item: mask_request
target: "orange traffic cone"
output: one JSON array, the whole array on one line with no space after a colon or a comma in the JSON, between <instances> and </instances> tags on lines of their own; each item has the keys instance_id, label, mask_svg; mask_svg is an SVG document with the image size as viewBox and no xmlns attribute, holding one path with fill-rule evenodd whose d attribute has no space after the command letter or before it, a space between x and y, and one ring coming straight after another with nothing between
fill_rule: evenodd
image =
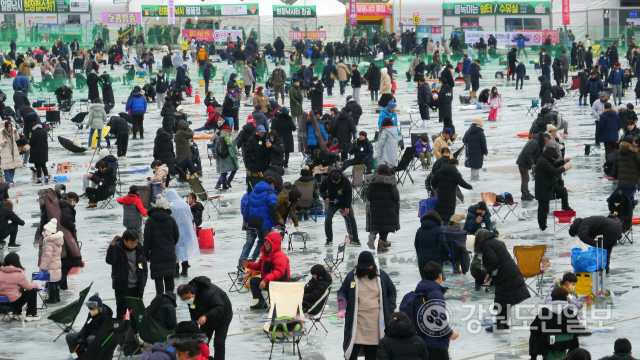
<instances>
[{"instance_id":1,"label":"orange traffic cone","mask_svg":"<svg viewBox=\"0 0 640 360\"><path fill-rule=\"evenodd\" d=\"M396 81L396 79L394 75L393 77L392 88L393 90L397 90Z\"/></svg>"},{"instance_id":2,"label":"orange traffic cone","mask_svg":"<svg viewBox=\"0 0 640 360\"><path fill-rule=\"evenodd\" d=\"M198 89L196 86L195 104L201 104L200 98L199 95Z\"/></svg>"}]
</instances>

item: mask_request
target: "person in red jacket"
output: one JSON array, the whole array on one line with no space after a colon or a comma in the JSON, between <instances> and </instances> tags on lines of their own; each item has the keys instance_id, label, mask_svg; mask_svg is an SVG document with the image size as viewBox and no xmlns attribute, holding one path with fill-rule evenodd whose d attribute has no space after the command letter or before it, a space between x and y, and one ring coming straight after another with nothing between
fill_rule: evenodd
<instances>
[{"instance_id":1,"label":"person in red jacket","mask_svg":"<svg viewBox=\"0 0 640 360\"><path fill-rule=\"evenodd\" d=\"M128 230L136 231L141 240L143 236L142 229L142 217L147 217L147 212L142 203L141 199L138 194L138 188L135 184L130 187L129 193L126 196L117 198L117 202L123 206L123 226Z\"/></svg>"},{"instance_id":2,"label":"person in red jacket","mask_svg":"<svg viewBox=\"0 0 640 360\"><path fill-rule=\"evenodd\" d=\"M242 265L252 270L259 270L261 274L261 278L255 277L250 279L250 285L252 293L254 299L259 299L258 303L250 307L252 309L266 309L267 307L260 290L268 290L268 284L272 281L285 281L289 279L290 273L290 269L289 260L286 254L281 249L282 238L280 232L272 232L265 237L264 246L260 249L261 255L257 262L250 262L244 261Z\"/></svg>"}]
</instances>

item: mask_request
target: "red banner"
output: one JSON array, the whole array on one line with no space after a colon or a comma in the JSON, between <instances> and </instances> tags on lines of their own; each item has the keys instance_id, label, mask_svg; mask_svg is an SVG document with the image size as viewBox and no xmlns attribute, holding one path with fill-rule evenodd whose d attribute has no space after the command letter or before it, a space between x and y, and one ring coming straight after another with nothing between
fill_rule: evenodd
<instances>
[{"instance_id":1,"label":"red banner","mask_svg":"<svg viewBox=\"0 0 640 360\"><path fill-rule=\"evenodd\" d=\"M182 37L185 38L185 37L189 39L194 38L198 41L205 41L209 42L213 41L218 42L226 42L228 36L230 33L234 42L239 35L240 38L244 37L241 30L222 30L200 29L182 29Z\"/></svg>"},{"instance_id":2,"label":"red banner","mask_svg":"<svg viewBox=\"0 0 640 360\"><path fill-rule=\"evenodd\" d=\"M357 1L355 0L349 0L349 5L347 9L347 14L349 18L349 25L354 26L358 25L357 24Z\"/></svg>"},{"instance_id":3,"label":"red banner","mask_svg":"<svg viewBox=\"0 0 640 360\"><path fill-rule=\"evenodd\" d=\"M327 38L326 31L289 31L289 40L304 40L305 38L305 32L306 34L306 38L313 40L326 40Z\"/></svg>"},{"instance_id":4,"label":"red banner","mask_svg":"<svg viewBox=\"0 0 640 360\"><path fill-rule=\"evenodd\" d=\"M570 25L570 0L562 0L562 24L565 25Z\"/></svg>"}]
</instances>

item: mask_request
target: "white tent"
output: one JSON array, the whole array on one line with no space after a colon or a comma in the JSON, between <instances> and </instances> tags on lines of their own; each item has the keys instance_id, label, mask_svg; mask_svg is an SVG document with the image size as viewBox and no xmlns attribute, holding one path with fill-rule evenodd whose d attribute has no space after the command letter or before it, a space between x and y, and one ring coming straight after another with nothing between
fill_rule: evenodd
<instances>
[{"instance_id":1,"label":"white tent","mask_svg":"<svg viewBox=\"0 0 640 360\"><path fill-rule=\"evenodd\" d=\"M613 9L620 7L620 0L570 0L570 25L567 26L568 30L572 30L576 37L576 41L584 39L587 34L594 40L601 39L604 35L604 9L611 9L609 19L612 33L610 33L610 37L618 37L617 31L618 21L618 11ZM553 17L553 28L557 29L562 26L562 1L554 1L552 9Z\"/></svg>"}]
</instances>

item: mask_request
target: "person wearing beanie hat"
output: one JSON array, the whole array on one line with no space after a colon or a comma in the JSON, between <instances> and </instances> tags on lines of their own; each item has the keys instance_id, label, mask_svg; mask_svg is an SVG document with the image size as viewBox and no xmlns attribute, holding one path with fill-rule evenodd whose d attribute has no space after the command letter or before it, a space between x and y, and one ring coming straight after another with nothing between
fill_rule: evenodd
<instances>
[{"instance_id":1,"label":"person wearing beanie hat","mask_svg":"<svg viewBox=\"0 0 640 360\"><path fill-rule=\"evenodd\" d=\"M455 240L458 245L459 253L454 253L454 259L458 259L459 261L455 266L455 272L465 274L469 271L470 263L470 255L467 249L467 232L461 228L461 223L466 219L466 215L462 214L454 214L450 219L449 223L444 226L443 227L446 239L450 239Z\"/></svg>"},{"instance_id":2,"label":"person wearing beanie hat","mask_svg":"<svg viewBox=\"0 0 640 360\"><path fill-rule=\"evenodd\" d=\"M615 156L615 160L613 165L612 174L613 177L618 180L618 185L629 186L640 186L640 153L635 143L635 138L631 135L626 135L619 144L620 148Z\"/></svg>"},{"instance_id":3,"label":"person wearing beanie hat","mask_svg":"<svg viewBox=\"0 0 640 360\"><path fill-rule=\"evenodd\" d=\"M484 227L485 229L490 231L495 232L495 229L492 223L491 218L490 212L485 202L481 200L478 204L469 206L466 218L464 229L469 235L473 235L478 230Z\"/></svg>"},{"instance_id":4,"label":"person wearing beanie hat","mask_svg":"<svg viewBox=\"0 0 640 360\"><path fill-rule=\"evenodd\" d=\"M468 129L463 138L463 142L466 146L467 159L464 166L471 168L471 176L470 183L473 185L480 184L479 173L483 166L484 157L488 156L488 152L486 138L484 132L482 119L479 118L474 120L474 122Z\"/></svg>"},{"instance_id":5,"label":"person wearing beanie hat","mask_svg":"<svg viewBox=\"0 0 640 360\"><path fill-rule=\"evenodd\" d=\"M128 230L135 230L139 237L142 238L142 218L147 216L147 211L143 205L140 197L138 187L135 185L131 185L129 191L129 192L126 196L117 198L117 202L123 206L123 226Z\"/></svg>"},{"instance_id":6,"label":"person wearing beanie hat","mask_svg":"<svg viewBox=\"0 0 640 360\"><path fill-rule=\"evenodd\" d=\"M593 216L584 218L576 218L569 228L568 232L571 237L578 236L580 240L588 246L604 248L607 252L606 267L606 273L609 275L612 250L617 241L622 238L621 226L615 219L603 216ZM595 240L602 236L602 241Z\"/></svg>"},{"instance_id":7,"label":"person wearing beanie hat","mask_svg":"<svg viewBox=\"0 0 640 360\"><path fill-rule=\"evenodd\" d=\"M376 265L373 254L366 249L360 253L356 267L347 274L338 292L339 317L345 319L343 348L345 359L355 359L359 353L364 353L366 358L374 359L379 341L384 337L384 324L388 324L391 316L396 308L396 301L397 295L395 286L386 272L381 269Z\"/></svg>"},{"instance_id":8,"label":"person wearing beanie hat","mask_svg":"<svg viewBox=\"0 0 640 360\"><path fill-rule=\"evenodd\" d=\"M623 94L623 85L625 76L624 72L621 68L621 64L619 62L615 62L614 67L610 72L608 76L608 81L611 85L612 89L612 97L614 101L614 106L622 103L621 98Z\"/></svg>"},{"instance_id":9,"label":"person wearing beanie hat","mask_svg":"<svg viewBox=\"0 0 640 360\"><path fill-rule=\"evenodd\" d=\"M50 276L49 285L46 287L49 289L48 298L44 303L53 304L60 302L60 290L58 284L62 277L62 264L61 259L62 247L64 243L63 233L57 229L57 218L52 218L43 228L44 232L43 237L42 256L41 254L40 270L48 272Z\"/></svg>"},{"instance_id":10,"label":"person wearing beanie hat","mask_svg":"<svg viewBox=\"0 0 640 360\"><path fill-rule=\"evenodd\" d=\"M110 324L113 316L113 312L111 308L103 303L97 292L95 292L85 303L89 311L87 318L82 328L78 333L70 332L66 335L65 339L69 349L69 352L73 354L74 352L80 357L86 350L88 346L92 343L99 331Z\"/></svg>"},{"instance_id":11,"label":"person wearing beanie hat","mask_svg":"<svg viewBox=\"0 0 640 360\"><path fill-rule=\"evenodd\" d=\"M557 136L557 131L556 127L548 123L546 127L547 129L545 134L549 136L549 142L545 144L542 150L543 151L548 148L555 148L560 157L564 157L565 149L564 143L562 137Z\"/></svg>"},{"instance_id":12,"label":"person wearing beanie hat","mask_svg":"<svg viewBox=\"0 0 640 360\"><path fill-rule=\"evenodd\" d=\"M318 303L318 301L325 298L325 294L327 290L332 284L332 276L326 272L325 265L315 264L310 271L312 277L306 285L305 285L302 305L305 313L316 315L322 310L324 303L322 302Z\"/></svg>"},{"instance_id":13,"label":"person wearing beanie hat","mask_svg":"<svg viewBox=\"0 0 640 360\"><path fill-rule=\"evenodd\" d=\"M230 188L236 172L239 168L235 145L234 147L231 140L231 134L232 130L230 126L225 125L215 137L213 141L218 156L216 156L216 167L217 171L220 175L216 185L215 189L219 190L221 189L226 190Z\"/></svg>"},{"instance_id":14,"label":"person wearing beanie hat","mask_svg":"<svg viewBox=\"0 0 640 360\"><path fill-rule=\"evenodd\" d=\"M156 198L155 207L167 210L168 209L170 209L170 205L168 201L160 194L158 194Z\"/></svg>"}]
</instances>

